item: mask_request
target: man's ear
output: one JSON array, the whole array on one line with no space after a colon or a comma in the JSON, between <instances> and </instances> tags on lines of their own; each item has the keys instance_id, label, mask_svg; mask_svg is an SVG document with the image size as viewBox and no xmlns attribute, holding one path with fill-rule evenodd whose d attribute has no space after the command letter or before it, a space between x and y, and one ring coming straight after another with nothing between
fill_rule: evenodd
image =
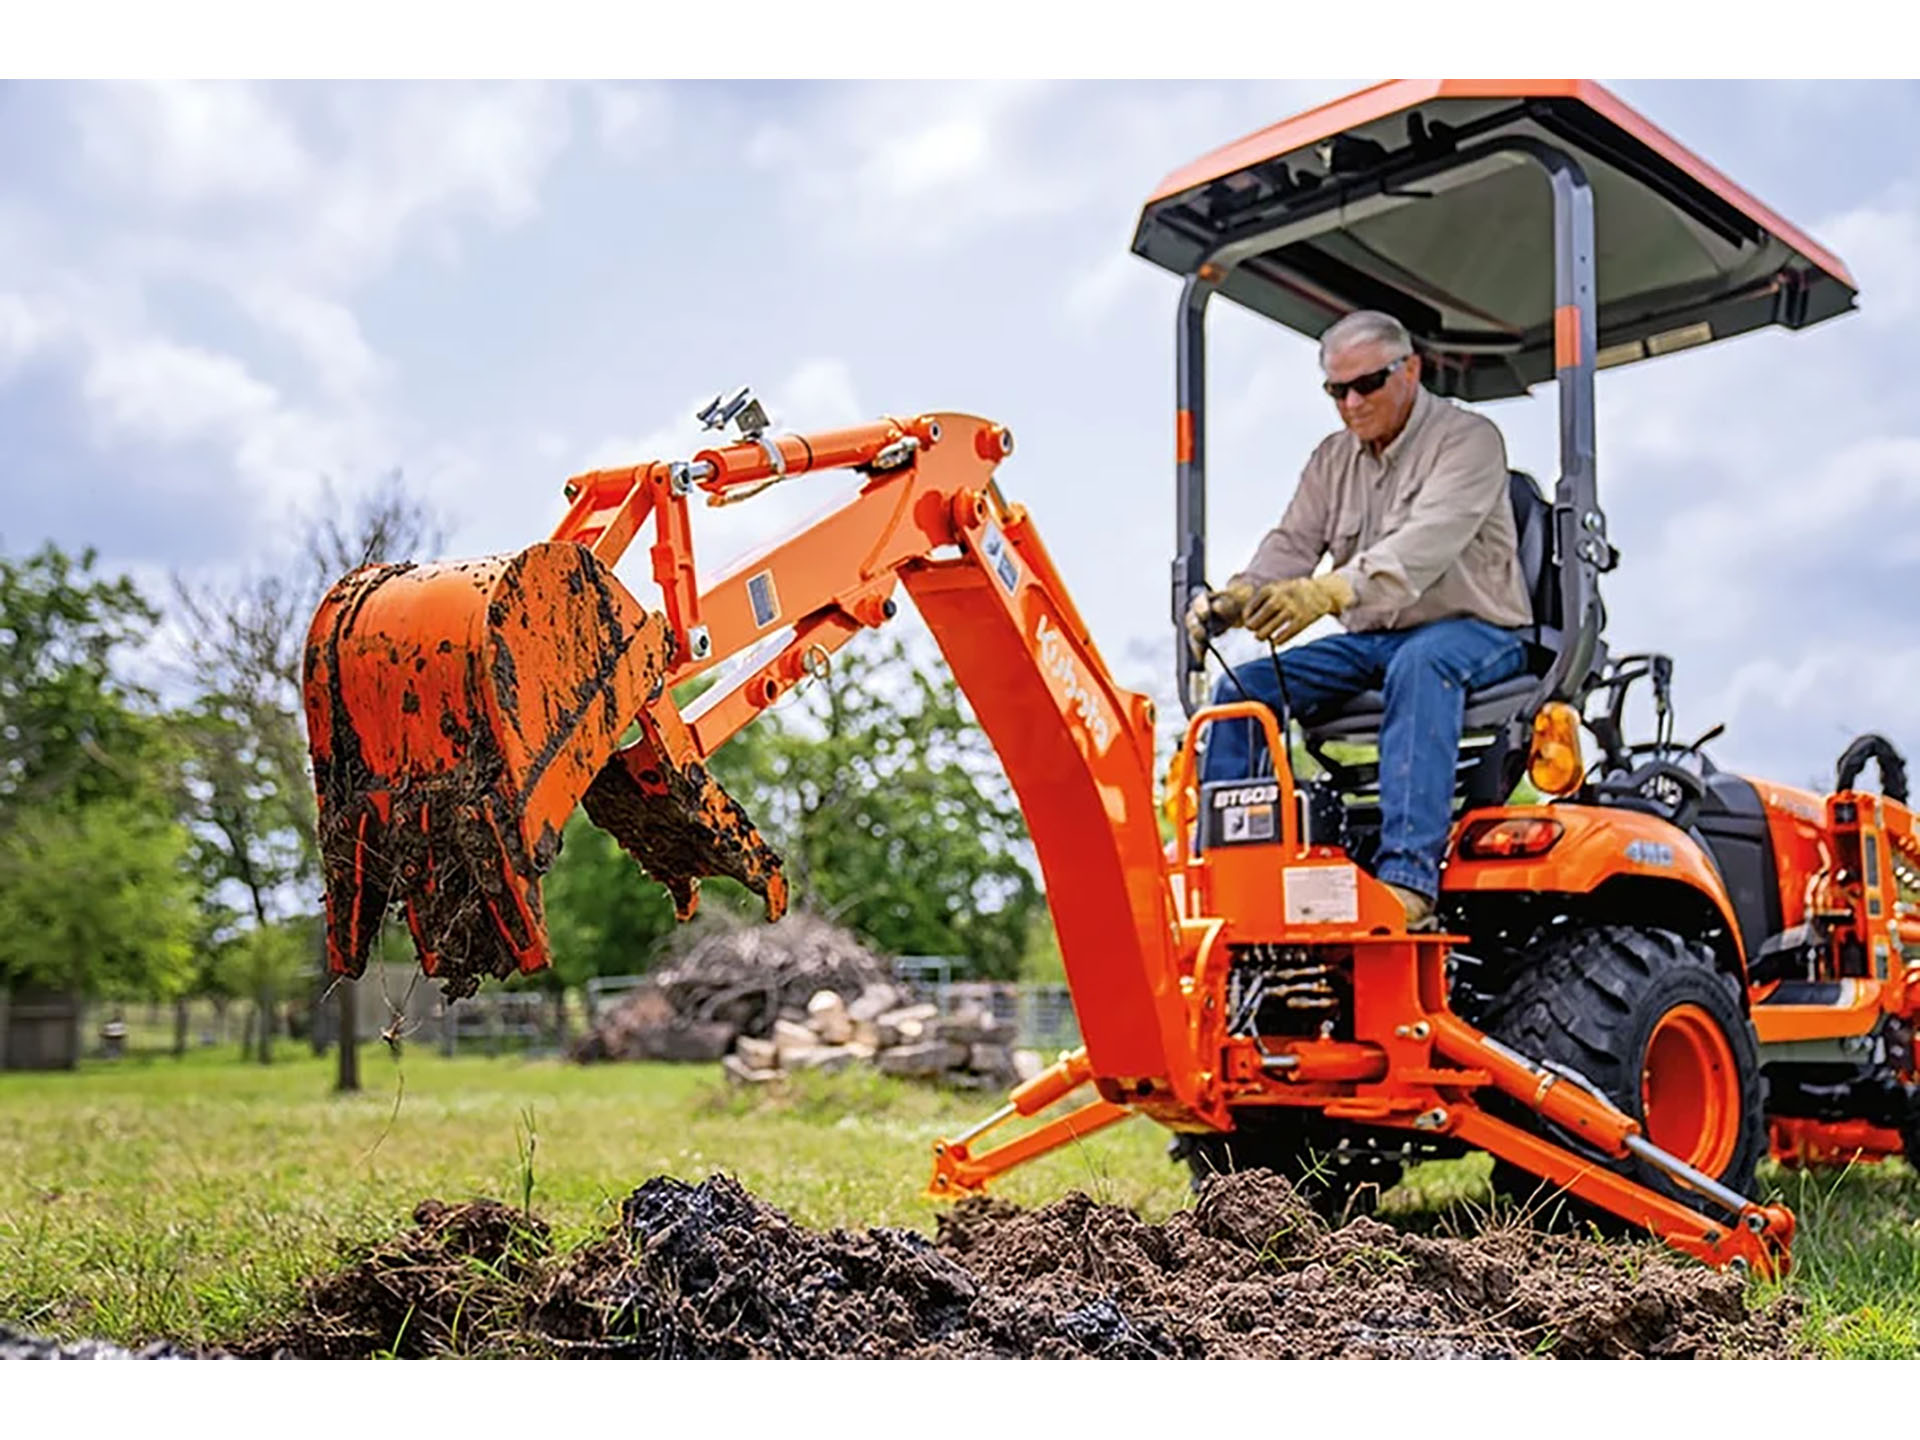
<instances>
[{"instance_id":1,"label":"man's ear","mask_svg":"<svg viewBox=\"0 0 1920 1440\"><path fill-rule=\"evenodd\" d=\"M1423 372L1423 361L1419 353L1415 351L1410 356L1407 362L1407 372L1416 384L1420 383Z\"/></svg>"}]
</instances>

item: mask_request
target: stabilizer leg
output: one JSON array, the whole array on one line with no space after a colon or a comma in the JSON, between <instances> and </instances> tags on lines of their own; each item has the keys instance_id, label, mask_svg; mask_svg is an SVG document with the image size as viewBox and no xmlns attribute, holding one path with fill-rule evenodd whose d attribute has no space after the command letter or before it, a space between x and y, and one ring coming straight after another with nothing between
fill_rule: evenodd
<instances>
[{"instance_id":1,"label":"stabilizer leg","mask_svg":"<svg viewBox=\"0 0 1920 1440\"><path fill-rule=\"evenodd\" d=\"M956 1199L965 1194L983 1192L989 1180L1025 1162L1120 1121L1134 1113L1129 1107L1098 1098L1039 1126L1016 1139L977 1155L971 1149L974 1140L1017 1117L1035 1115L1088 1083L1092 1070L1084 1048L1065 1054L1053 1066L1011 1092L1008 1103L972 1129L951 1140L937 1141L934 1146L934 1172L926 1192L928 1198Z\"/></svg>"}]
</instances>

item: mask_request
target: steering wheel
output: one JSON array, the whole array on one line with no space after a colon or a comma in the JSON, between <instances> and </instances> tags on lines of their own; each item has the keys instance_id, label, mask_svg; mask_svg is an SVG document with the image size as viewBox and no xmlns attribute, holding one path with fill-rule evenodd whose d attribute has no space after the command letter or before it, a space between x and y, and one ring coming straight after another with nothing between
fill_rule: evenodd
<instances>
[{"instance_id":1,"label":"steering wheel","mask_svg":"<svg viewBox=\"0 0 1920 1440\"><path fill-rule=\"evenodd\" d=\"M1595 783L1594 790L1606 802L1656 815L1683 829L1691 827L1706 793L1705 781L1694 772L1669 760L1657 759L1640 765L1625 775L1615 774Z\"/></svg>"}]
</instances>

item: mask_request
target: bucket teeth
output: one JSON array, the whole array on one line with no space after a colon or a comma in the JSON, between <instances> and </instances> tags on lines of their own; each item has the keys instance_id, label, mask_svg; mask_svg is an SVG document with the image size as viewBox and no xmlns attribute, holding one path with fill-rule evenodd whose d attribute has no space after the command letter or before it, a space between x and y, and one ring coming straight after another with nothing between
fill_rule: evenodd
<instances>
[{"instance_id":1,"label":"bucket teeth","mask_svg":"<svg viewBox=\"0 0 1920 1440\"><path fill-rule=\"evenodd\" d=\"M777 920L786 908L786 889L779 856L767 845L742 808L698 762L683 767L661 759L653 744L644 738L618 753L596 776L582 799L591 822L611 834L640 866L668 889L680 920L690 919L698 906L700 877L725 874L764 899L768 920Z\"/></svg>"}]
</instances>

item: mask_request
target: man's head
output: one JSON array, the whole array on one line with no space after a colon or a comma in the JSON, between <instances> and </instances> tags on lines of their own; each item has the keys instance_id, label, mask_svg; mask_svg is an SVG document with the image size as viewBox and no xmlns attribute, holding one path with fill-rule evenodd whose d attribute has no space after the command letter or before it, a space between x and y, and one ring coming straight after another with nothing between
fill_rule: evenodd
<instances>
[{"instance_id":1,"label":"man's head","mask_svg":"<svg viewBox=\"0 0 1920 1440\"><path fill-rule=\"evenodd\" d=\"M1398 436L1407 423L1419 391L1421 361L1404 326L1392 316L1378 311L1357 311L1342 318L1323 332L1320 344L1320 361L1327 387L1347 428L1363 443L1382 448Z\"/></svg>"}]
</instances>

